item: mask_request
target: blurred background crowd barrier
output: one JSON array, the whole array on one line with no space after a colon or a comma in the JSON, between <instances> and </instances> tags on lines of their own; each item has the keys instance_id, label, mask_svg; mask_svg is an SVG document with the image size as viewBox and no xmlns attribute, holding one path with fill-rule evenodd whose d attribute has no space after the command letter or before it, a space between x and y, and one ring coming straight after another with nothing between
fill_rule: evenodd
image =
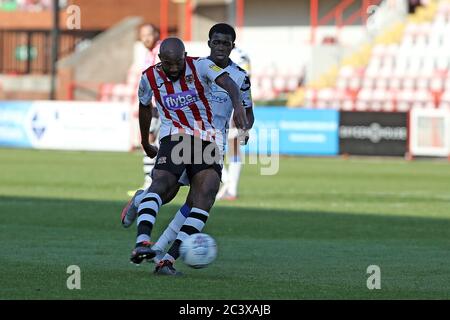
<instances>
[{"instance_id":1,"label":"blurred background crowd barrier","mask_svg":"<svg viewBox=\"0 0 450 320\"><path fill-rule=\"evenodd\" d=\"M94 140L85 141L81 132L91 130L81 125L90 117L97 118L109 107L126 142L108 145L108 150L125 151L138 147L140 138L137 130L137 88L140 72L136 67L146 50L138 40L138 28L144 23L152 23L160 29L161 37L178 36L185 41L188 54L195 56L208 55L207 31L216 22L228 22L237 29L236 45L249 56L251 63L251 79L256 118L254 136L278 129L279 152L283 154L304 155L329 155L346 154L449 157L450 150L450 0L411 1L403 0L277 0L58 0L0 0L0 140L0 145L22 147L59 148L57 144L38 143L54 134L61 139L64 134L78 136L81 142L69 144L75 149L97 150ZM79 133L49 129L59 125L61 129L67 110L77 110L73 122L79 121ZM259 152L254 144L247 147L250 152Z\"/></svg>"}]
</instances>

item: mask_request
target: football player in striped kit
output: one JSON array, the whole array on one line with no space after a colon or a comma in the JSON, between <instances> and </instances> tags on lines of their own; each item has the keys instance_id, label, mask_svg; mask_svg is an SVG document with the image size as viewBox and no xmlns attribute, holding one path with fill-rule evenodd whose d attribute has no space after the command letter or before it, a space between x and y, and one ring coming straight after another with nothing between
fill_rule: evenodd
<instances>
[{"instance_id":1,"label":"football player in striped kit","mask_svg":"<svg viewBox=\"0 0 450 320\"><path fill-rule=\"evenodd\" d=\"M247 129L250 129L254 122L251 93L250 88L250 81L247 73L235 63L229 59L230 53L234 46L234 42L236 35L234 30L231 26L222 23L212 27L209 33L210 40L208 43L211 49L209 59L226 71L233 80L240 88L241 97L248 121L248 125ZM178 255L177 251L171 248L166 256L164 251L168 244L175 240L180 230L190 213L193 203L193 190L191 187L185 204L179 209L174 218L155 244L151 247L158 254L154 259L156 263L166 260L174 261ZM208 98L212 105L213 113L213 120L215 128L221 131L224 143L221 147L223 153L225 148L228 127L233 109L233 105L231 100L226 91L219 86L213 83ZM142 197L138 195L128 203L124 217L129 217L125 224L123 219L122 222L126 228L136 219L137 205ZM172 193L172 198L175 196L180 185L188 185L189 181L184 173L179 181L179 185ZM245 133L242 138L246 141L248 137ZM157 266L157 271L162 270L160 266ZM185 233L182 229L180 233Z\"/></svg>"},{"instance_id":2,"label":"football player in striped kit","mask_svg":"<svg viewBox=\"0 0 450 320\"><path fill-rule=\"evenodd\" d=\"M180 178L184 171L189 180L192 196L192 205L189 211L189 216L182 225L172 246L168 252L168 259L164 258L157 267L156 273L173 275L177 274L172 263L179 257L179 245L188 235L199 232L203 229L219 188L222 165L224 136L214 126L211 106L208 100L215 84L224 89L228 94L233 106L235 123L238 128L246 130L248 125L245 111L242 105L239 88L226 71L219 67L208 58L197 59L186 56L183 42L176 38L168 38L162 42L160 50L160 63L149 68L143 74L139 89L139 118L141 134L148 132L151 119L150 101L154 95L161 119L160 140L160 150L151 145L146 138L142 138L142 146L148 156L152 158L157 155L155 167L152 174L153 180L149 189L142 193L134 196L123 212L122 223L125 225L137 218L137 227L138 231L135 248L132 252L130 260L135 263L139 263L146 259L153 259L157 252L151 248L150 236L159 208L174 197L173 190L177 189ZM131 217L128 209L139 202L136 217Z\"/></svg>"}]
</instances>

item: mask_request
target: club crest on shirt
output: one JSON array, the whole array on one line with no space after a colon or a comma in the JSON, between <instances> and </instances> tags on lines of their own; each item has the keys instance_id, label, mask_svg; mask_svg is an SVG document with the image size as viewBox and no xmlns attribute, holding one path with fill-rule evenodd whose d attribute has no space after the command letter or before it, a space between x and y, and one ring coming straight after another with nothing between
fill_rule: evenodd
<instances>
[{"instance_id":1,"label":"club crest on shirt","mask_svg":"<svg viewBox=\"0 0 450 320\"><path fill-rule=\"evenodd\" d=\"M190 75L186 75L185 80L187 84L192 84L194 81L193 75L191 73Z\"/></svg>"}]
</instances>

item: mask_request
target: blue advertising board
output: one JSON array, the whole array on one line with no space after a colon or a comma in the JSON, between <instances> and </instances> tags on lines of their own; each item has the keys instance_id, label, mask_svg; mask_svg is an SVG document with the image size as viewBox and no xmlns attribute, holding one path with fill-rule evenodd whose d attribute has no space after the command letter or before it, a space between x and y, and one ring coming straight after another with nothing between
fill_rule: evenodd
<instances>
[{"instance_id":1,"label":"blue advertising board","mask_svg":"<svg viewBox=\"0 0 450 320\"><path fill-rule=\"evenodd\" d=\"M0 102L0 146L30 148L88 150L117 150L126 151L131 149L129 136L131 124L128 120L123 118L123 114L128 112L129 105L117 105L114 109L111 103L104 104L97 102L84 103L79 102L74 105L64 102L44 102ZM291 109L283 107L254 107L255 123L250 133L250 139L248 144L244 149L246 153L269 155L276 153L288 155L309 155L326 156L337 155L339 151L339 112L335 110L297 109ZM111 118L100 127L100 123L94 120L107 117ZM112 141L110 146L105 146L105 141ZM115 139L104 139L109 136Z\"/></svg>"},{"instance_id":2,"label":"blue advertising board","mask_svg":"<svg viewBox=\"0 0 450 320\"><path fill-rule=\"evenodd\" d=\"M106 151L130 151L132 147L132 124L130 115L131 109L129 103L86 101L16 101L1 101L0 106L0 147L32 148L37 149L71 150Z\"/></svg>"},{"instance_id":3,"label":"blue advertising board","mask_svg":"<svg viewBox=\"0 0 450 320\"><path fill-rule=\"evenodd\" d=\"M250 153L266 154L274 152L287 155L311 155L326 156L337 155L339 151L339 112L335 110L297 109L291 109L283 107L254 107L255 122L253 128L250 133L249 145L245 147L245 152Z\"/></svg>"},{"instance_id":4,"label":"blue advertising board","mask_svg":"<svg viewBox=\"0 0 450 320\"><path fill-rule=\"evenodd\" d=\"M29 102L0 102L0 146L15 147L22 147L24 148L32 146L27 129L24 124L28 122L29 112L33 103ZM31 123L36 123L31 119L30 119ZM33 127L33 129L38 129Z\"/></svg>"}]
</instances>

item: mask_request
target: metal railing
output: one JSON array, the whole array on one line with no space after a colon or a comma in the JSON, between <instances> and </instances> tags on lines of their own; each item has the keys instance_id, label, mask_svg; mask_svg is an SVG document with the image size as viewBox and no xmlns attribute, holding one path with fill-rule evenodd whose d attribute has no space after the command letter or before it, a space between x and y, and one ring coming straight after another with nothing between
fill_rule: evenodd
<instances>
[{"instance_id":1,"label":"metal railing","mask_svg":"<svg viewBox=\"0 0 450 320\"><path fill-rule=\"evenodd\" d=\"M368 8L373 5L377 5L383 0L359 0L358 3L359 8L346 18L344 17L344 13L356 0L342 0L335 7L322 17L319 17L319 0L310 0L311 31L310 38L310 42L315 45L316 41L316 31L317 27L332 23L336 26L338 31L345 25L350 25L359 20L361 24L365 24L369 15Z\"/></svg>"},{"instance_id":2,"label":"metal railing","mask_svg":"<svg viewBox=\"0 0 450 320\"><path fill-rule=\"evenodd\" d=\"M49 74L51 71L51 30L0 30L0 73L7 74ZM90 40L102 31L60 30L59 49L58 57L60 59L74 52L78 47L82 46L83 41Z\"/></svg>"}]
</instances>

